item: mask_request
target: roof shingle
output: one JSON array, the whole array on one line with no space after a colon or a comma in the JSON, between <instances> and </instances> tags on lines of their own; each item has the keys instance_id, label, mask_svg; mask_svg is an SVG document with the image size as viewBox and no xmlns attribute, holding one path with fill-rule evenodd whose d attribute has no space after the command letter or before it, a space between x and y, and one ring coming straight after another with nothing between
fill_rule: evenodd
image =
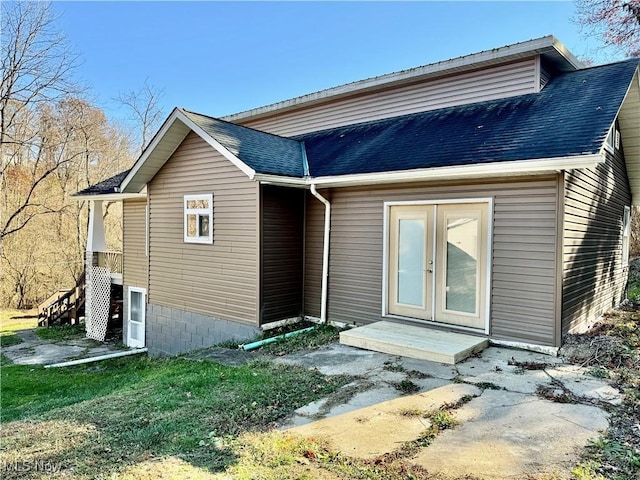
<instances>
[{"instance_id":1,"label":"roof shingle","mask_svg":"<svg viewBox=\"0 0 640 480\"><path fill-rule=\"evenodd\" d=\"M76 193L75 196L80 196L99 195L117 193L117 189L129 172L130 170L128 169L121 172L94 185L88 187Z\"/></svg>"},{"instance_id":2,"label":"roof shingle","mask_svg":"<svg viewBox=\"0 0 640 480\"><path fill-rule=\"evenodd\" d=\"M638 59L562 74L552 79L540 93L519 96L498 100L453 107L321 131L293 137L304 142L312 177L381 172L521 160L575 156L598 153L621 105L638 63Z\"/></svg>"},{"instance_id":3,"label":"roof shingle","mask_svg":"<svg viewBox=\"0 0 640 480\"><path fill-rule=\"evenodd\" d=\"M302 151L300 143L294 140L267 133L214 118L188 111L183 111L189 118L239 159L258 173L302 177L304 173Z\"/></svg>"}]
</instances>

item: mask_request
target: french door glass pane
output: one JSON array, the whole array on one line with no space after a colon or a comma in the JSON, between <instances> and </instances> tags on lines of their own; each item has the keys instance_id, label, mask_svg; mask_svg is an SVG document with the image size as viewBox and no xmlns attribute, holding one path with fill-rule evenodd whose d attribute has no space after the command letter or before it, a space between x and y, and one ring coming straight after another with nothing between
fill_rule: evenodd
<instances>
[{"instance_id":1,"label":"french door glass pane","mask_svg":"<svg viewBox=\"0 0 640 480\"><path fill-rule=\"evenodd\" d=\"M425 239L425 226L423 220L413 219L399 219L398 247L398 275L397 302L401 304L420 306L424 304L423 300L424 290L424 274L423 269L424 261Z\"/></svg>"},{"instance_id":2,"label":"french door glass pane","mask_svg":"<svg viewBox=\"0 0 640 480\"><path fill-rule=\"evenodd\" d=\"M446 310L462 312L476 314L477 276L479 258L478 243L479 222L478 218L462 218L448 217L447 223L446 300Z\"/></svg>"}]
</instances>

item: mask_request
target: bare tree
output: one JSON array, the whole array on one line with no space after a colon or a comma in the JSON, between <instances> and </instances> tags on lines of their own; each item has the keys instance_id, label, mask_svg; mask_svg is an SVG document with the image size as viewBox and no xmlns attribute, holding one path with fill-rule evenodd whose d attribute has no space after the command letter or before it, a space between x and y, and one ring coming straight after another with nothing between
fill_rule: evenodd
<instances>
[{"instance_id":1,"label":"bare tree","mask_svg":"<svg viewBox=\"0 0 640 480\"><path fill-rule=\"evenodd\" d=\"M2 2L0 6L2 14L0 63L2 74L0 89L0 190L4 198L0 210L0 240L21 230L36 216L57 211L56 206L36 198L46 179L73 159L63 154L64 138L46 138L43 133L47 126L46 108L50 104L80 93L80 87L70 79L79 57L73 53L64 37L57 28L50 4L42 2Z\"/></svg>"},{"instance_id":2,"label":"bare tree","mask_svg":"<svg viewBox=\"0 0 640 480\"><path fill-rule=\"evenodd\" d=\"M135 131L139 131L139 137L140 153L145 149L151 139L152 134L156 131L164 115L159 101L164 91L159 89L145 81L143 87L139 90L126 93L122 93L114 99L130 110L131 119L136 125Z\"/></svg>"},{"instance_id":3,"label":"bare tree","mask_svg":"<svg viewBox=\"0 0 640 480\"><path fill-rule=\"evenodd\" d=\"M605 46L615 47L631 57L640 56L640 0L576 0L577 16L577 22L585 28L588 34L600 36Z\"/></svg>"}]
</instances>

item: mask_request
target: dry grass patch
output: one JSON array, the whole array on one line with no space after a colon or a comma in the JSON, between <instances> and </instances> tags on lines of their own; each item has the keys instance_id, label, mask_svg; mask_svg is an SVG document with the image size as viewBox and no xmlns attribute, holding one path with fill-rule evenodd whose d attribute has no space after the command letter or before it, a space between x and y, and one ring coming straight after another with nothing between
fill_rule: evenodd
<instances>
[{"instance_id":1,"label":"dry grass patch","mask_svg":"<svg viewBox=\"0 0 640 480\"><path fill-rule=\"evenodd\" d=\"M178 457L174 456L163 456L142 461L138 463L125 468L122 472L112 475L111 479L116 480L171 480L178 479L201 480L216 480L217 476L206 469L197 467Z\"/></svg>"},{"instance_id":2,"label":"dry grass patch","mask_svg":"<svg viewBox=\"0 0 640 480\"><path fill-rule=\"evenodd\" d=\"M29 478L49 478L51 474L62 476L69 467L73 457L73 452L82 449L96 433L95 426L88 424L83 424L61 420L42 421L44 422L23 421L13 422L3 425L0 441L0 463L4 468L2 478L6 480Z\"/></svg>"}]
</instances>

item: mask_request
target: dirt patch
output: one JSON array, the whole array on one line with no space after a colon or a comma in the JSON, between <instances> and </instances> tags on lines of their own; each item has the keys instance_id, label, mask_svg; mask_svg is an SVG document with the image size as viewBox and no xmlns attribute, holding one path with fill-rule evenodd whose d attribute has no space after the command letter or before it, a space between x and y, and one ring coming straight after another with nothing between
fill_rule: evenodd
<instances>
[{"instance_id":1,"label":"dirt patch","mask_svg":"<svg viewBox=\"0 0 640 480\"><path fill-rule=\"evenodd\" d=\"M636 478L640 468L640 389L640 305L629 302L621 308L605 314L595 326L584 335L568 335L560 354L569 361L578 365L591 367L587 373L593 377L610 379L615 387L624 394L622 404L608 408L610 416L610 426L603 435L587 447L582 463L574 471L588 478ZM632 262L631 288L639 289L640 261Z\"/></svg>"}]
</instances>

